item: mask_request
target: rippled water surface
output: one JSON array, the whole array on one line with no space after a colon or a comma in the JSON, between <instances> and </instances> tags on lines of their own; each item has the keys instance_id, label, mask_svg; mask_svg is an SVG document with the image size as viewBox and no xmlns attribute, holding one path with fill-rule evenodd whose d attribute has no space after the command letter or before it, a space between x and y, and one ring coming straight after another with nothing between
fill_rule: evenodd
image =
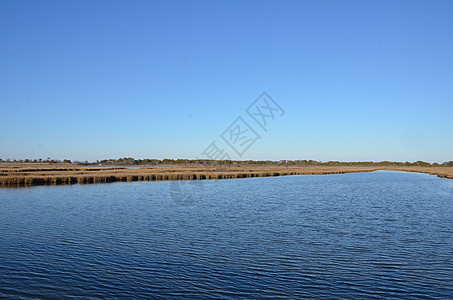
<instances>
[{"instance_id":1,"label":"rippled water surface","mask_svg":"<svg viewBox=\"0 0 453 300\"><path fill-rule=\"evenodd\" d=\"M170 182L144 182L7 189L0 189L0 297L13 298L80 298L145 297L168 298L282 298L318 297L323 298L415 298L432 299L453 297L453 181L423 174L392 172L374 172L357 174L239 179L235 180L204 181L204 197L192 207L180 207L169 198Z\"/></svg>"}]
</instances>

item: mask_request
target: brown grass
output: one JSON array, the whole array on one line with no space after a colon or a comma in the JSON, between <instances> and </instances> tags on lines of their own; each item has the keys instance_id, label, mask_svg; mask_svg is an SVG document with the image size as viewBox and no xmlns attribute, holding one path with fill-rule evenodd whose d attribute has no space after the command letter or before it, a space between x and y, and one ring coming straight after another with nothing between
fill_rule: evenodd
<instances>
[{"instance_id":1,"label":"brown grass","mask_svg":"<svg viewBox=\"0 0 453 300\"><path fill-rule=\"evenodd\" d=\"M199 180L281 176L290 175L309 175L355 173L360 172L369 172L379 170L394 170L425 173L453 179L453 167L369 167L335 166L279 167L229 167L225 168L205 167L172 167L167 169L157 168L124 169L116 167L112 168L85 168L66 165L20 164L16 165L8 164L0 164L0 187L18 187L42 185L85 184L119 182L175 180Z\"/></svg>"}]
</instances>

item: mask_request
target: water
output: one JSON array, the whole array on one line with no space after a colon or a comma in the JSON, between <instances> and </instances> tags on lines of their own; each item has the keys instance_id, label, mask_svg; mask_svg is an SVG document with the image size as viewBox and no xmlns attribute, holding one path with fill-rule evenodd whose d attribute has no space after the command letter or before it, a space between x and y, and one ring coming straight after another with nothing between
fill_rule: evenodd
<instances>
[{"instance_id":1,"label":"water","mask_svg":"<svg viewBox=\"0 0 453 300\"><path fill-rule=\"evenodd\" d=\"M170 182L143 182L8 189L0 189L0 298L34 298L38 297L79 298L153 297L158 298L294 298L309 297L358 299L369 298L444 299L453 297L453 181L423 174L395 172L374 172L356 174L259 178L232 180L204 181L204 198L191 207L178 207L168 195Z\"/></svg>"}]
</instances>

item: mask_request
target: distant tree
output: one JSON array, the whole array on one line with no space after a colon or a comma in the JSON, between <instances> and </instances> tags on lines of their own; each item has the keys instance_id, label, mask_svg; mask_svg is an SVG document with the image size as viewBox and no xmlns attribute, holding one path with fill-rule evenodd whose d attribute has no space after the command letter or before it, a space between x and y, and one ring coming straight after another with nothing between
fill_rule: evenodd
<instances>
[{"instance_id":1,"label":"distant tree","mask_svg":"<svg viewBox=\"0 0 453 300\"><path fill-rule=\"evenodd\" d=\"M414 165L423 166L431 166L431 164L423 161L418 161L414 163L416 164Z\"/></svg>"}]
</instances>

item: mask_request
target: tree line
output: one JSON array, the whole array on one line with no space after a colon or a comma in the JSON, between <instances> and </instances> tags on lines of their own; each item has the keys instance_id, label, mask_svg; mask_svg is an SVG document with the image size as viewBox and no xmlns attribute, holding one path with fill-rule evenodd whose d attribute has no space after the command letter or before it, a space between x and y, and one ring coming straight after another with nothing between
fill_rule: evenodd
<instances>
[{"instance_id":1,"label":"tree line","mask_svg":"<svg viewBox=\"0 0 453 300\"><path fill-rule=\"evenodd\" d=\"M253 160L218 160L196 159L135 159L131 157L127 157L115 159L105 159L92 162L84 161L72 161L68 159L61 160L48 157L47 159L20 159L16 160L6 159L4 160L0 158L0 163L32 163L55 164L93 165L112 166L139 166L143 165L150 166L192 166L293 166L297 167L304 166L420 166L427 167L444 166L453 167L453 161L441 163L430 163L422 161L410 162L400 162L386 161L374 162L370 161L354 162L347 162L333 161L323 162L312 160L281 160L277 161L265 160L261 160L257 161Z\"/></svg>"}]
</instances>

